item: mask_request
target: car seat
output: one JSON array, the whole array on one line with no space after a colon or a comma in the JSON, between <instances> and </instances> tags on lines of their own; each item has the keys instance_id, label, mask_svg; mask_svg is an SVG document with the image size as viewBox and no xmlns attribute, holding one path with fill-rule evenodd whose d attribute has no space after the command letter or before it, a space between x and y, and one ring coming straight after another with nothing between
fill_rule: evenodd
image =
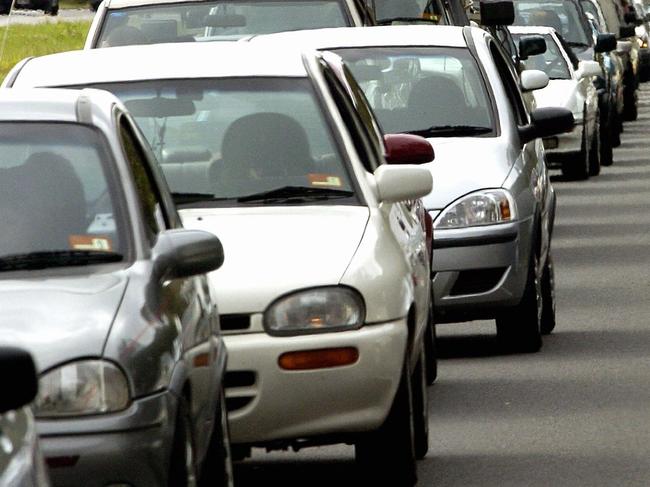
<instances>
[{"instance_id":1,"label":"car seat","mask_svg":"<svg viewBox=\"0 0 650 487\"><path fill-rule=\"evenodd\" d=\"M466 124L467 114L470 109L467 104L464 94L454 81L445 76L428 76L420 80L413 86L408 101L408 116L409 130L421 130L438 126Z\"/></svg>"}]
</instances>

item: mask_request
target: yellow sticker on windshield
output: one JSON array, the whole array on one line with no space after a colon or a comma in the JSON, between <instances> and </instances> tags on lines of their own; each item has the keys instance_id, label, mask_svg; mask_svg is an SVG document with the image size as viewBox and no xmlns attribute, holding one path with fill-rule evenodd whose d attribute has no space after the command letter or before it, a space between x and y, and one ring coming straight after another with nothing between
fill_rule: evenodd
<instances>
[{"instance_id":1,"label":"yellow sticker on windshield","mask_svg":"<svg viewBox=\"0 0 650 487\"><path fill-rule=\"evenodd\" d=\"M71 248L77 250L102 251L112 251L112 245L109 238L105 237L90 235L69 235L69 243Z\"/></svg>"},{"instance_id":2,"label":"yellow sticker on windshield","mask_svg":"<svg viewBox=\"0 0 650 487\"><path fill-rule=\"evenodd\" d=\"M330 187L341 187L342 183L340 177L331 175L323 174L310 173L308 176L310 184L313 186Z\"/></svg>"}]
</instances>

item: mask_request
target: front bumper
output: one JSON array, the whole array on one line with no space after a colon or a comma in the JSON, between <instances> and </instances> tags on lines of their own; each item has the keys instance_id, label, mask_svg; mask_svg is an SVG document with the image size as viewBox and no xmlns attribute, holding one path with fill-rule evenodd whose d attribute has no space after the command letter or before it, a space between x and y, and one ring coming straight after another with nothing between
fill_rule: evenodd
<instances>
[{"instance_id":1,"label":"front bumper","mask_svg":"<svg viewBox=\"0 0 650 487\"><path fill-rule=\"evenodd\" d=\"M480 319L494 319L499 312L520 302L526 282L530 253L533 218L517 222L452 230L434 230L434 255L432 263L432 281L435 304L436 322L453 322Z\"/></svg>"},{"instance_id":2,"label":"front bumper","mask_svg":"<svg viewBox=\"0 0 650 487\"><path fill-rule=\"evenodd\" d=\"M543 139L546 158L548 163L561 163L565 162L571 158L576 158L576 164L580 163L576 156L581 152L584 136L583 132L584 128L582 121L579 121L571 131Z\"/></svg>"},{"instance_id":3,"label":"front bumper","mask_svg":"<svg viewBox=\"0 0 650 487\"><path fill-rule=\"evenodd\" d=\"M238 444L261 445L327 437L340 438L378 428L386 418L396 393L405 356L408 331L405 319L367 326L353 331L286 337L272 337L265 333L253 333L224 336L229 353L228 372L226 378L226 399L229 406L229 420L231 441ZM360 354L356 363L344 366L302 371L289 371L281 369L277 363L281 354L292 351L312 350L354 346ZM248 383L237 383L236 378L253 377Z\"/></svg>"},{"instance_id":4,"label":"front bumper","mask_svg":"<svg viewBox=\"0 0 650 487\"><path fill-rule=\"evenodd\" d=\"M57 420L38 420L37 425L40 436L42 452L49 467L50 477L54 486L110 487L114 485L139 487L166 485L168 462L173 436L173 421L169 421L176 406L176 400L169 391L137 400L125 411L113 414L83 418L76 418Z\"/></svg>"}]
</instances>

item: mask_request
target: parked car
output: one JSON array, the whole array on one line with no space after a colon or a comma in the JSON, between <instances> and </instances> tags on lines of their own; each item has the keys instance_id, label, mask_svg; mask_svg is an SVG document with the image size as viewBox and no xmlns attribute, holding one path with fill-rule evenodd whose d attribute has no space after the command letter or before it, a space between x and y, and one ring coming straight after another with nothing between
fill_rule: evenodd
<instances>
[{"instance_id":1,"label":"parked car","mask_svg":"<svg viewBox=\"0 0 650 487\"><path fill-rule=\"evenodd\" d=\"M0 346L0 376L2 380L3 392L0 396L0 437L2 444L0 451L0 485L7 487L46 487L50 485L45 466L40 450L33 414L29 406L36 396L38 389L38 380L34 363L30 354L24 350L8 346Z\"/></svg>"},{"instance_id":2,"label":"parked car","mask_svg":"<svg viewBox=\"0 0 650 487\"><path fill-rule=\"evenodd\" d=\"M431 172L414 164L431 161L433 154L430 144L420 137L401 135L383 137L359 89L350 91L338 79L333 61L314 53L301 55L296 51L259 48L243 43L203 43L128 47L66 53L30 60L12 73L15 86L90 86L114 92L130 108L153 148L170 185L186 226L212 231L221 237L229 260L211 279L218 291L229 356L226 393L232 440L240 452L251 446L277 448L347 442L355 444L357 459L369 476L395 480L391 485L413 485L416 477L415 457L423 457L428 447L426 367L426 339L430 318L429 258L422 226L407 202L431 192ZM141 69L141 59L147 59L147 69Z\"/></svg>"},{"instance_id":3,"label":"parked car","mask_svg":"<svg viewBox=\"0 0 650 487\"><path fill-rule=\"evenodd\" d=\"M112 95L94 90L0 90L0 226L13 230L0 233L0 325L2 340L17 344L33 354L39 373L39 393L33 405L42 446L54 485L76 485L81 478L85 486L127 485L192 485L197 478L232 486L226 411L223 402L222 380L227 354L220 333L215 293L204 274L221 266L224 254L218 238L206 232L183 229L166 185L147 143L122 103Z\"/></svg>"},{"instance_id":4,"label":"parked car","mask_svg":"<svg viewBox=\"0 0 650 487\"><path fill-rule=\"evenodd\" d=\"M335 52L343 58L360 84L384 131L423 135L436 147L436 161L426 165L436 182L434 191L423 199L434 223L434 246L432 272L437 323L496 318L498 337L511 349L535 351L541 347L541 333L549 333L554 327L553 269L550 246L555 210L555 194L548 176L540 137L547 137L573 128L574 119L566 109L543 108L527 114L520 91L539 89L548 83L547 75L538 71L524 71L520 80L513 75L508 56L488 32L474 27L393 26L368 29L326 29L255 37L251 41L275 47L276 52L291 44Z\"/></svg>"},{"instance_id":5,"label":"parked car","mask_svg":"<svg viewBox=\"0 0 650 487\"><path fill-rule=\"evenodd\" d=\"M59 0L16 0L13 4L13 9L19 9L42 10L47 14L54 16L58 15L59 7ZM0 0L0 15L9 14L12 7L12 0Z\"/></svg>"},{"instance_id":6,"label":"parked car","mask_svg":"<svg viewBox=\"0 0 650 487\"><path fill-rule=\"evenodd\" d=\"M537 107L562 107L572 111L576 124L572 131L547 138L544 141L547 162L561 165L564 176L576 179L584 179L600 173L600 119L598 93L592 79L602 74L602 69L596 61L581 61L575 70L568 55L564 50L554 29L545 27L510 27L515 39L528 35L540 35L544 37L547 47L546 53L540 55L530 56L525 62L527 69L538 69L546 73L550 80L548 86L534 92Z\"/></svg>"},{"instance_id":7,"label":"parked car","mask_svg":"<svg viewBox=\"0 0 650 487\"><path fill-rule=\"evenodd\" d=\"M232 40L251 34L324 27L355 26L374 25L374 16L362 0L317 0L277 1L255 0L244 2L236 0L182 0L171 2L156 0L105 0L99 5L86 38L85 49L142 44L177 42Z\"/></svg>"}]
</instances>

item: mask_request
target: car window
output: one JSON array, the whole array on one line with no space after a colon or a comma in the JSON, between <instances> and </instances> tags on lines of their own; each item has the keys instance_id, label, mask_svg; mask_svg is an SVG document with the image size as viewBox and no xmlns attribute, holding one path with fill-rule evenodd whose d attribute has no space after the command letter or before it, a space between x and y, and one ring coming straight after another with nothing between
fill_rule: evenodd
<instances>
[{"instance_id":1,"label":"car window","mask_svg":"<svg viewBox=\"0 0 650 487\"><path fill-rule=\"evenodd\" d=\"M150 172L146 158L130 124L125 117L121 117L119 127L123 149L131 170L145 226L147 237L152 244L155 240L157 235L168 226L163 204L158 189Z\"/></svg>"},{"instance_id":2,"label":"car window","mask_svg":"<svg viewBox=\"0 0 650 487\"><path fill-rule=\"evenodd\" d=\"M347 170L327 121L310 83L306 78L229 78L225 79L159 80L93 85L112 92L124 101L154 151L177 203L182 207L229 206L260 203L256 198L241 200L266 192L297 188L308 188L303 193L319 193L312 198L305 194L276 204L359 204Z\"/></svg>"},{"instance_id":3,"label":"car window","mask_svg":"<svg viewBox=\"0 0 650 487\"><path fill-rule=\"evenodd\" d=\"M123 218L119 211L120 194L112 180L112 159L102 136L91 128L75 124L53 123L0 123L0 225L5 231L0 232L0 257L31 252L79 250L125 253L127 248Z\"/></svg>"},{"instance_id":4,"label":"car window","mask_svg":"<svg viewBox=\"0 0 650 487\"><path fill-rule=\"evenodd\" d=\"M362 89L385 133L397 133L408 132L429 137L442 136L483 135L494 135L494 121L488 92L475 60L467 50L458 48L373 47L366 48L340 49L336 51L346 62ZM453 127L465 127L454 131Z\"/></svg>"},{"instance_id":5,"label":"car window","mask_svg":"<svg viewBox=\"0 0 650 487\"><path fill-rule=\"evenodd\" d=\"M549 34L543 36L547 47L545 52L541 54L529 56L524 62L525 69L533 69L540 70L546 73L550 79L571 79L571 73L570 68L564 57L560 47ZM526 36L525 34L512 34L517 41Z\"/></svg>"},{"instance_id":6,"label":"car window","mask_svg":"<svg viewBox=\"0 0 650 487\"><path fill-rule=\"evenodd\" d=\"M437 0L373 0L375 15L377 22L381 23L390 21L392 19L425 19L436 24L447 24L449 23L441 6Z\"/></svg>"},{"instance_id":7,"label":"car window","mask_svg":"<svg viewBox=\"0 0 650 487\"><path fill-rule=\"evenodd\" d=\"M224 2L173 3L108 10L105 20L95 44L96 47L106 47L141 44L204 41L237 38L252 34L261 34L309 28L342 27L352 25L340 0L304 0L300 1L270 0L233 0Z\"/></svg>"},{"instance_id":8,"label":"car window","mask_svg":"<svg viewBox=\"0 0 650 487\"><path fill-rule=\"evenodd\" d=\"M569 0L516 0L514 4L515 8L515 20L514 25L525 26L544 26L553 28L564 37L569 44L579 46L591 46L593 42L585 24L582 20L583 13L577 3Z\"/></svg>"}]
</instances>

